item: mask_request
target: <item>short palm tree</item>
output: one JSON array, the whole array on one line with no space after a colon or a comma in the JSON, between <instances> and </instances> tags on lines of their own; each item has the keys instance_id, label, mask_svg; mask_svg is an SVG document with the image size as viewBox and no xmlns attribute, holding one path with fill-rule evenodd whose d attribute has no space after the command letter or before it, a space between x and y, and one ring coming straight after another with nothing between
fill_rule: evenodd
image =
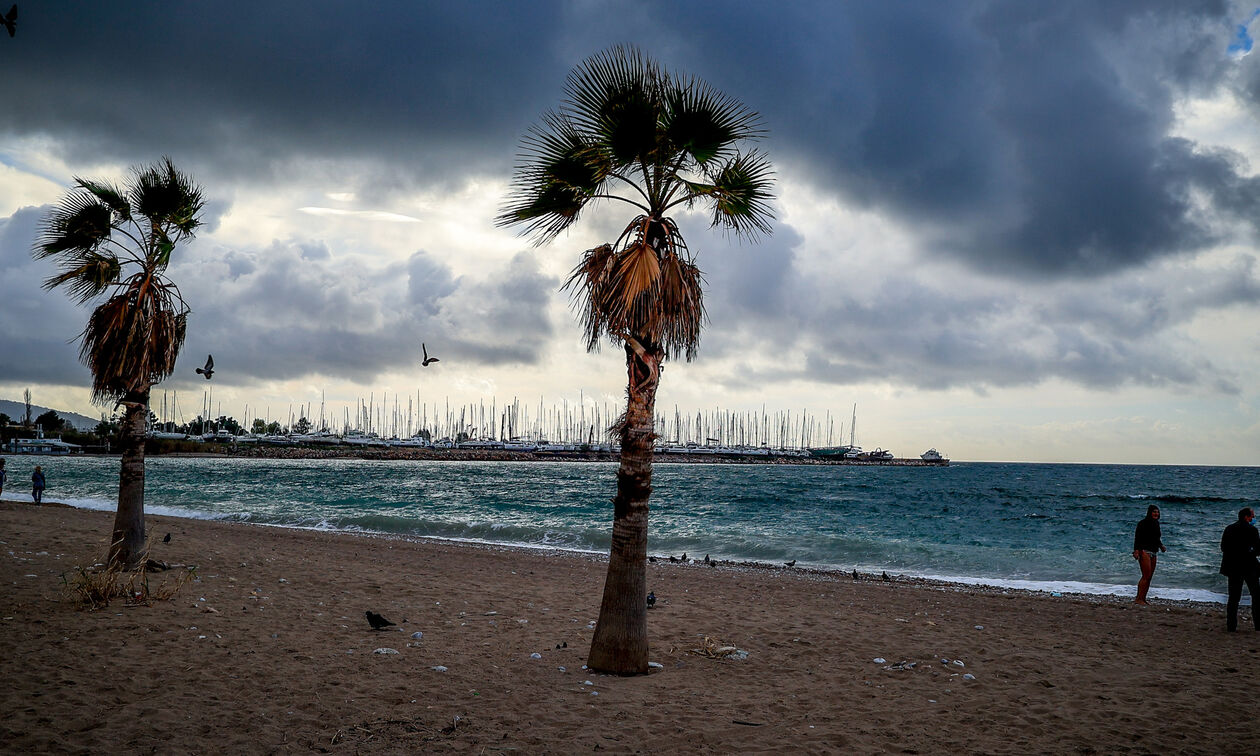
<instances>
[{"instance_id":1,"label":"short palm tree","mask_svg":"<svg viewBox=\"0 0 1260 756\"><path fill-rule=\"evenodd\" d=\"M76 187L46 216L33 253L36 258L53 258L60 272L43 283L46 290L64 286L79 304L105 297L91 314L81 337L80 357L93 375L93 401L114 401L126 407L121 432L121 464L118 502L108 561L132 570L146 561L144 513L144 448L150 387L171 374L184 339L189 308L166 272L174 247L195 235L204 203L201 190L188 176L178 171L169 158L135 170L125 189L103 181L75 179Z\"/></svg>"},{"instance_id":2,"label":"short palm tree","mask_svg":"<svg viewBox=\"0 0 1260 756\"><path fill-rule=\"evenodd\" d=\"M663 359L695 356L704 319L702 277L670 211L702 203L711 213L711 224L751 237L770 230L772 173L769 162L757 151L740 152L739 145L762 135L757 114L698 79L674 75L633 48L617 47L584 61L568 76L562 107L545 115L523 140L523 157L498 224L519 225L541 245L552 240L576 221L583 208L593 200L619 201L635 208L638 213L615 241L586 251L565 285L581 313L588 350L594 350L604 337L625 348L628 376L626 413L615 426L621 445L608 573L587 665L595 670L625 675L647 673L646 568L649 501L651 490L655 397Z\"/></svg>"}]
</instances>

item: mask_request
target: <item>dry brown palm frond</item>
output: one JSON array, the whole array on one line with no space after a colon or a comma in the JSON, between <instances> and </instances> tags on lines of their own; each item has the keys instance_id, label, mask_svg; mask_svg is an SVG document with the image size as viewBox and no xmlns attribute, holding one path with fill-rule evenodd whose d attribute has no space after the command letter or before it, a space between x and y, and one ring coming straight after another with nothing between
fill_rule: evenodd
<instances>
[{"instance_id":1,"label":"dry brown palm frond","mask_svg":"<svg viewBox=\"0 0 1260 756\"><path fill-rule=\"evenodd\" d=\"M93 374L93 398L99 400L122 396L134 391L143 391L152 383L170 374L185 337L187 313L166 288L152 283L133 280L123 292L109 299L94 310L83 333L80 355Z\"/></svg>"},{"instance_id":2,"label":"dry brown palm frond","mask_svg":"<svg viewBox=\"0 0 1260 756\"><path fill-rule=\"evenodd\" d=\"M703 303L703 276L687 255L687 249L672 220L640 216L627 226L615 245L603 245L587 251L566 282L565 289L571 289L575 307L581 312L588 349L594 349L604 335L621 344L631 334L643 344L658 344L671 356L694 357L705 318Z\"/></svg>"}]
</instances>

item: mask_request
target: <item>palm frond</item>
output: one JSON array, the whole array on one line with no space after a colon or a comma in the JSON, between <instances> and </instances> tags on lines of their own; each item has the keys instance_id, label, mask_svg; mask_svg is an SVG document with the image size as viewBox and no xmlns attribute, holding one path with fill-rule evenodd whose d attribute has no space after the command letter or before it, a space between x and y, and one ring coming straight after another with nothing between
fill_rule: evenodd
<instances>
[{"instance_id":1,"label":"palm frond","mask_svg":"<svg viewBox=\"0 0 1260 756\"><path fill-rule=\"evenodd\" d=\"M111 208L88 192L72 192L65 196L62 200L44 219L33 253L36 260L64 253L86 253L94 250L111 236Z\"/></svg>"},{"instance_id":2,"label":"palm frond","mask_svg":"<svg viewBox=\"0 0 1260 756\"><path fill-rule=\"evenodd\" d=\"M496 219L496 224L501 226L526 223L526 233L536 236L536 243L541 244L553 239L575 221L584 205L598 192L607 180L610 168L607 158L598 147L587 142L573 126L558 114L546 114L541 127L533 127L523 142L522 161L517 170L509 203Z\"/></svg>"},{"instance_id":3,"label":"palm frond","mask_svg":"<svg viewBox=\"0 0 1260 756\"><path fill-rule=\"evenodd\" d=\"M755 150L749 153L737 155L713 174L711 188L706 188L704 193L713 203L712 226L727 227L742 235L754 236L758 233L770 233L773 216L772 203L773 170L768 160L760 153Z\"/></svg>"},{"instance_id":4,"label":"palm frond","mask_svg":"<svg viewBox=\"0 0 1260 756\"><path fill-rule=\"evenodd\" d=\"M601 144L606 145L616 166L645 160L654 162L652 156L658 146L657 132L664 110L664 73L660 67L648 60L634 47L618 46L586 60L571 72L566 80L564 112L582 132L592 134Z\"/></svg>"},{"instance_id":5,"label":"palm frond","mask_svg":"<svg viewBox=\"0 0 1260 756\"><path fill-rule=\"evenodd\" d=\"M703 278L698 268L687 260L686 247L672 222L662 225L641 216L628 227L615 246L607 244L587 250L563 287L571 292L575 308L580 310L588 350L593 350L605 336L619 343L631 335L644 344L659 344L670 356L694 358L705 317L703 302ZM654 240L659 249L648 241Z\"/></svg>"},{"instance_id":6,"label":"palm frond","mask_svg":"<svg viewBox=\"0 0 1260 756\"><path fill-rule=\"evenodd\" d=\"M126 287L94 310L82 335L80 358L91 370L93 377L93 400L102 401L140 391L170 375L186 334L187 311L176 304L165 287L153 284L152 278L136 275L127 283Z\"/></svg>"},{"instance_id":7,"label":"palm frond","mask_svg":"<svg viewBox=\"0 0 1260 756\"><path fill-rule=\"evenodd\" d=\"M701 167L715 159L726 157L732 154L735 142L759 138L763 133L758 115L733 98L719 92L700 79L690 78L670 88L663 126L672 149L687 152Z\"/></svg>"},{"instance_id":8,"label":"palm frond","mask_svg":"<svg viewBox=\"0 0 1260 756\"><path fill-rule=\"evenodd\" d=\"M113 213L123 220L130 220L131 216L130 204L122 191L115 186L103 181L91 180L75 177L75 183L110 208Z\"/></svg>"},{"instance_id":9,"label":"palm frond","mask_svg":"<svg viewBox=\"0 0 1260 756\"><path fill-rule=\"evenodd\" d=\"M609 270L616 260L612 245L604 244L586 251L578 263L571 272L562 289L570 292L572 306L579 311L583 326L584 335L588 352L596 349L602 337L607 333L606 318L602 308L596 307L594 300L601 290L601 281L608 276Z\"/></svg>"},{"instance_id":10,"label":"palm frond","mask_svg":"<svg viewBox=\"0 0 1260 756\"><path fill-rule=\"evenodd\" d=\"M77 300L78 304L83 304L105 292L109 287L118 282L122 264L116 256L91 252L75 255L66 255L59 261L60 273L47 279L43 286L47 291L66 284L71 298Z\"/></svg>"},{"instance_id":11,"label":"palm frond","mask_svg":"<svg viewBox=\"0 0 1260 756\"><path fill-rule=\"evenodd\" d=\"M133 212L145 217L153 227L170 226L180 231L180 238L191 237L201 221L199 216L205 204L201 189L191 179L176 168L168 156L155 164L137 169L129 193L129 197Z\"/></svg>"}]
</instances>

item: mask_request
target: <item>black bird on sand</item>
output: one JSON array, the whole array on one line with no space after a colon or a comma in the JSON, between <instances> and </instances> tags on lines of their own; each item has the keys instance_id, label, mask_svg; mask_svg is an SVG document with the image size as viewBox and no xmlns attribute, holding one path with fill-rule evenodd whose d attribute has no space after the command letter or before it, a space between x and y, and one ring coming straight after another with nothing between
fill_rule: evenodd
<instances>
[{"instance_id":1,"label":"black bird on sand","mask_svg":"<svg viewBox=\"0 0 1260 756\"><path fill-rule=\"evenodd\" d=\"M886 581L890 581L891 579L886 571L885 570L882 574L882 580Z\"/></svg>"},{"instance_id":2,"label":"black bird on sand","mask_svg":"<svg viewBox=\"0 0 1260 756\"><path fill-rule=\"evenodd\" d=\"M434 357L430 357L427 353L427 349L426 345L422 341L422 351L423 355L422 366L425 367L429 366L432 363L440 361L439 358Z\"/></svg>"},{"instance_id":3,"label":"black bird on sand","mask_svg":"<svg viewBox=\"0 0 1260 756\"><path fill-rule=\"evenodd\" d=\"M382 616L371 611L365 611L366 617L373 630L383 630L390 626L395 626L395 623L389 621Z\"/></svg>"},{"instance_id":4,"label":"black bird on sand","mask_svg":"<svg viewBox=\"0 0 1260 756\"><path fill-rule=\"evenodd\" d=\"M681 557L680 561L687 564L688 560L686 552L684 552Z\"/></svg>"},{"instance_id":5,"label":"black bird on sand","mask_svg":"<svg viewBox=\"0 0 1260 756\"><path fill-rule=\"evenodd\" d=\"M853 569L852 574L852 579L856 581L857 580L859 580L859 575L856 569Z\"/></svg>"},{"instance_id":6,"label":"black bird on sand","mask_svg":"<svg viewBox=\"0 0 1260 756\"><path fill-rule=\"evenodd\" d=\"M707 565L711 563L710 557L707 553L704 558L703 563Z\"/></svg>"},{"instance_id":7,"label":"black bird on sand","mask_svg":"<svg viewBox=\"0 0 1260 756\"><path fill-rule=\"evenodd\" d=\"M648 608L653 608L656 602L656 598L653 591L648 593L646 600Z\"/></svg>"},{"instance_id":8,"label":"black bird on sand","mask_svg":"<svg viewBox=\"0 0 1260 756\"><path fill-rule=\"evenodd\" d=\"M17 7L15 3L4 17L0 17L0 21L6 28L11 38L15 36L17 13Z\"/></svg>"},{"instance_id":9,"label":"black bird on sand","mask_svg":"<svg viewBox=\"0 0 1260 756\"><path fill-rule=\"evenodd\" d=\"M675 557L672 555L669 556L669 561L672 563L677 563L678 561L677 557Z\"/></svg>"},{"instance_id":10,"label":"black bird on sand","mask_svg":"<svg viewBox=\"0 0 1260 756\"><path fill-rule=\"evenodd\" d=\"M197 374L202 374L207 380L211 379L214 369L214 363L212 355L208 355L207 360L204 367L195 369Z\"/></svg>"},{"instance_id":11,"label":"black bird on sand","mask_svg":"<svg viewBox=\"0 0 1260 756\"><path fill-rule=\"evenodd\" d=\"M169 543L171 540L171 534L167 533L163 539L163 543Z\"/></svg>"},{"instance_id":12,"label":"black bird on sand","mask_svg":"<svg viewBox=\"0 0 1260 756\"><path fill-rule=\"evenodd\" d=\"M784 563L786 567L787 567L791 568L795 566L797 560L793 559L793 560Z\"/></svg>"}]
</instances>

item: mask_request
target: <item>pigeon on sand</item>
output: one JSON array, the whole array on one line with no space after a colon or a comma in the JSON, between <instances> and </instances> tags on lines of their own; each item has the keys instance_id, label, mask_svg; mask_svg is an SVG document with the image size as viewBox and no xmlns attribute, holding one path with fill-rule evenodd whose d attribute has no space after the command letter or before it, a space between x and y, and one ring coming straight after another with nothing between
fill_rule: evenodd
<instances>
[{"instance_id":1,"label":"pigeon on sand","mask_svg":"<svg viewBox=\"0 0 1260 756\"><path fill-rule=\"evenodd\" d=\"M369 611L365 611L366 617L373 630L379 631L391 626L395 626L395 623L389 621L379 614Z\"/></svg>"}]
</instances>

